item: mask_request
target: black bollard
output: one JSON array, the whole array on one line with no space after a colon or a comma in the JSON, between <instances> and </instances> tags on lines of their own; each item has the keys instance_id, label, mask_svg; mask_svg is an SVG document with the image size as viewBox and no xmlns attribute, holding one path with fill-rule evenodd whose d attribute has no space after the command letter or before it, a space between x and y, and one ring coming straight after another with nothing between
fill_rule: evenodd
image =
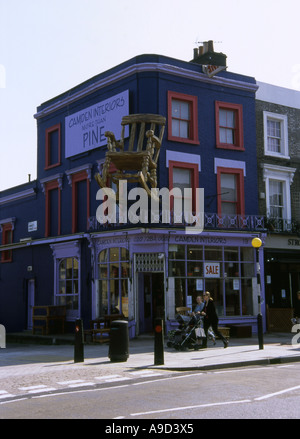
<instances>
[{"instance_id":1,"label":"black bollard","mask_svg":"<svg viewBox=\"0 0 300 439\"><path fill-rule=\"evenodd\" d=\"M259 349L264 349L263 334L263 322L262 315L260 312L257 316L257 323L258 333Z\"/></svg>"},{"instance_id":2,"label":"black bollard","mask_svg":"<svg viewBox=\"0 0 300 439\"><path fill-rule=\"evenodd\" d=\"M154 326L155 338L154 343L155 341L154 352L154 364L157 365L163 365L164 363L164 345L163 347L164 340L163 331L164 333L163 320L158 318L156 318Z\"/></svg>"},{"instance_id":3,"label":"black bollard","mask_svg":"<svg viewBox=\"0 0 300 439\"><path fill-rule=\"evenodd\" d=\"M75 324L75 332L74 353L74 361L75 363L80 362L84 362L84 344L83 327L83 323L82 319L76 319Z\"/></svg>"}]
</instances>

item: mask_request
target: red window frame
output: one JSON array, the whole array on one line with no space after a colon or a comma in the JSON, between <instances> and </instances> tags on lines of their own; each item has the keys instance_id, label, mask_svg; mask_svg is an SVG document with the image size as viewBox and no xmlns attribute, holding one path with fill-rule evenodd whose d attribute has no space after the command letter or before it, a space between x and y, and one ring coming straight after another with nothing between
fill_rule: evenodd
<instances>
[{"instance_id":1,"label":"red window frame","mask_svg":"<svg viewBox=\"0 0 300 439\"><path fill-rule=\"evenodd\" d=\"M199 144L198 133L198 101L197 96L188 95L172 91L168 91L168 140L187 143L192 144ZM189 126L189 135L187 138L183 137L174 136L172 132L172 100L178 100L189 104L190 113Z\"/></svg>"},{"instance_id":2,"label":"red window frame","mask_svg":"<svg viewBox=\"0 0 300 439\"><path fill-rule=\"evenodd\" d=\"M45 191L45 237L51 236L50 235L50 208L51 210L50 201L50 191L53 190L58 190L58 220L57 218L58 224L58 235L62 234L61 233L61 189L60 189L58 181L52 181L47 183L46 182Z\"/></svg>"},{"instance_id":3,"label":"red window frame","mask_svg":"<svg viewBox=\"0 0 300 439\"><path fill-rule=\"evenodd\" d=\"M196 190L199 186L199 169L198 164L178 162L179 161L171 161L170 159L169 164L169 188L170 192L174 187L173 176L173 169L176 168L184 169L188 169L192 172L191 173L192 197L192 208L193 212L195 211L196 207ZM170 208L171 212L173 211L174 207L174 201L173 196L170 201ZM183 193L182 196L184 195Z\"/></svg>"},{"instance_id":4,"label":"red window frame","mask_svg":"<svg viewBox=\"0 0 300 439\"><path fill-rule=\"evenodd\" d=\"M217 200L217 205L218 215L222 215L222 210L221 206L222 202L221 197L222 190L221 185L221 174L233 174L237 177L236 180L237 185L236 190L237 195L236 208L236 215L245 215L245 208L244 185L244 174L243 169L229 168L217 167L217 195L218 193Z\"/></svg>"},{"instance_id":5,"label":"red window frame","mask_svg":"<svg viewBox=\"0 0 300 439\"><path fill-rule=\"evenodd\" d=\"M216 131L216 148L229 149L244 151L243 126L243 108L241 104L229 103L219 101L215 101L215 106ZM220 109L228 110L234 112L235 117L234 140L234 144L228 143L222 143L220 139L220 120L219 115Z\"/></svg>"},{"instance_id":6,"label":"red window frame","mask_svg":"<svg viewBox=\"0 0 300 439\"><path fill-rule=\"evenodd\" d=\"M13 227L11 223L5 223L7 224L2 224L2 245L12 244L13 240ZM5 250L1 252L1 263L13 262L12 261L12 250Z\"/></svg>"},{"instance_id":7,"label":"red window frame","mask_svg":"<svg viewBox=\"0 0 300 439\"><path fill-rule=\"evenodd\" d=\"M77 223L78 201L78 196L77 183L86 180L87 186L87 192L86 196L87 204L87 216L86 223L88 228L88 220L90 216L90 188L89 179L86 170L84 170L77 173L73 174L72 175L72 233L75 233L77 230Z\"/></svg>"},{"instance_id":8,"label":"red window frame","mask_svg":"<svg viewBox=\"0 0 300 439\"><path fill-rule=\"evenodd\" d=\"M61 125L60 123L46 129L45 136L46 136L45 143L45 170L53 168L60 165L61 163ZM56 131L58 131L58 161L55 163L51 163L51 147L50 140L51 134Z\"/></svg>"}]
</instances>

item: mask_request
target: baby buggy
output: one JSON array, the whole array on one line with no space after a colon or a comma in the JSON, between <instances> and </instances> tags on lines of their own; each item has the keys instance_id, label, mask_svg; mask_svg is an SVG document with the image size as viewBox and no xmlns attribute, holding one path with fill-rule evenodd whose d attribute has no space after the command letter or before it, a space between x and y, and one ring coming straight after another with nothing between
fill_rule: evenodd
<instances>
[{"instance_id":1,"label":"baby buggy","mask_svg":"<svg viewBox=\"0 0 300 439\"><path fill-rule=\"evenodd\" d=\"M179 324L178 329L169 331L168 334L168 339L167 346L172 347L176 349L181 351L187 349L196 349L200 346L198 345L197 340L205 338L205 333L203 327L203 317L194 315L192 316L186 316L178 314L176 318Z\"/></svg>"}]
</instances>

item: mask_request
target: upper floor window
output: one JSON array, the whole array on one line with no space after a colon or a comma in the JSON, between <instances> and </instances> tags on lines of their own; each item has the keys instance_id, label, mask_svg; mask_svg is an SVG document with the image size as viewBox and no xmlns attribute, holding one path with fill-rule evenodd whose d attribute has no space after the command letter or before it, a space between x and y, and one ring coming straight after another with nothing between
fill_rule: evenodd
<instances>
[{"instance_id":1,"label":"upper floor window","mask_svg":"<svg viewBox=\"0 0 300 439\"><path fill-rule=\"evenodd\" d=\"M266 206L267 216L270 218L279 218L287 220L291 220L291 200L290 187L293 181L294 175L296 171L296 168L292 168L269 164L263 164L263 176L266 186Z\"/></svg>"},{"instance_id":2,"label":"upper floor window","mask_svg":"<svg viewBox=\"0 0 300 439\"><path fill-rule=\"evenodd\" d=\"M269 204L270 216L273 217L283 218L284 204L283 199L284 201L284 196L283 187L285 183L283 181L275 180L271 180L270 178L269 183Z\"/></svg>"},{"instance_id":3,"label":"upper floor window","mask_svg":"<svg viewBox=\"0 0 300 439\"><path fill-rule=\"evenodd\" d=\"M187 95L170 91L168 93L168 139L176 141L195 144L199 144L198 135L198 121L197 100L196 96Z\"/></svg>"},{"instance_id":4,"label":"upper floor window","mask_svg":"<svg viewBox=\"0 0 300 439\"><path fill-rule=\"evenodd\" d=\"M217 101L215 105L216 119L216 146L219 148L233 149L244 150L243 133L243 124L242 105L239 104L227 103Z\"/></svg>"},{"instance_id":5,"label":"upper floor window","mask_svg":"<svg viewBox=\"0 0 300 439\"><path fill-rule=\"evenodd\" d=\"M244 175L242 169L236 169L222 168L218 167L217 177L218 209L218 215L222 214L237 215L235 214L244 215Z\"/></svg>"},{"instance_id":6,"label":"upper floor window","mask_svg":"<svg viewBox=\"0 0 300 439\"><path fill-rule=\"evenodd\" d=\"M185 209L194 211L196 204L196 189L198 186L198 175L199 171L198 164L190 163L182 163L173 161L169 161L169 182L170 190L177 188L181 191L174 191L174 195L171 199L171 210L174 216L174 222L178 223L183 221L183 214ZM183 189L185 189L192 189L191 194Z\"/></svg>"},{"instance_id":7,"label":"upper floor window","mask_svg":"<svg viewBox=\"0 0 300 439\"><path fill-rule=\"evenodd\" d=\"M45 150L45 170L60 165L61 159L61 141L60 124L58 124L46 129Z\"/></svg>"},{"instance_id":8,"label":"upper floor window","mask_svg":"<svg viewBox=\"0 0 300 439\"><path fill-rule=\"evenodd\" d=\"M264 123L264 146L265 154L277 157L289 158L288 143L287 116L275 113L272 113L264 111L263 113Z\"/></svg>"}]
</instances>

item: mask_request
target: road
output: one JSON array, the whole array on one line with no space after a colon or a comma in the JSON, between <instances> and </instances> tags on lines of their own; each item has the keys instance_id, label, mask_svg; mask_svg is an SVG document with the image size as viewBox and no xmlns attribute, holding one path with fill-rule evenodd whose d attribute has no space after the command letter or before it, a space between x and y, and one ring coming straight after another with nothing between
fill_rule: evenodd
<instances>
[{"instance_id":1,"label":"road","mask_svg":"<svg viewBox=\"0 0 300 439\"><path fill-rule=\"evenodd\" d=\"M142 369L121 374L109 374L98 376L91 374L83 379L51 381L51 386L39 383L38 378L34 385L19 387L15 395L5 394L5 390L0 390L0 419L99 419L114 420L113 429L126 420L133 423L142 419L185 420L192 420L190 424L182 423L181 428L189 424L191 429L199 428L196 419L222 419L226 418L239 419L300 419L300 363L291 363L286 365L258 366L213 371L171 372L164 370Z\"/></svg>"}]
</instances>

